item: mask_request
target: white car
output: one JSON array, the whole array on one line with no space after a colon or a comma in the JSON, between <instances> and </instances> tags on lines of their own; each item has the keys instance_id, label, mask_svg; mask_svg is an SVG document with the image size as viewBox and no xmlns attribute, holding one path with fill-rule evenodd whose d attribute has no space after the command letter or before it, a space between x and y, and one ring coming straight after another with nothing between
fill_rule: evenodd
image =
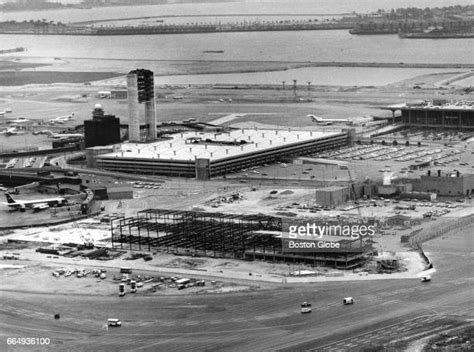
<instances>
[{"instance_id":1,"label":"white car","mask_svg":"<svg viewBox=\"0 0 474 352\"><path fill-rule=\"evenodd\" d=\"M343 299L343 304L345 305L354 304L354 301L352 297L347 297Z\"/></svg>"},{"instance_id":2,"label":"white car","mask_svg":"<svg viewBox=\"0 0 474 352\"><path fill-rule=\"evenodd\" d=\"M305 314L306 313L311 313L312 311L311 304L307 302L303 302L301 305L301 313Z\"/></svg>"}]
</instances>

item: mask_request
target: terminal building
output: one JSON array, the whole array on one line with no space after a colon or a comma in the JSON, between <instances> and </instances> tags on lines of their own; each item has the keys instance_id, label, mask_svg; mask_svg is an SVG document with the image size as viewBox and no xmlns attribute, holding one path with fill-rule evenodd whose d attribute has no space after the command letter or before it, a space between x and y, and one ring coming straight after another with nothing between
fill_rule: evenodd
<instances>
[{"instance_id":1,"label":"terminal building","mask_svg":"<svg viewBox=\"0 0 474 352\"><path fill-rule=\"evenodd\" d=\"M451 103L444 100L435 100L431 101L424 101L419 103L399 104L385 107L386 110L391 110L394 116L397 111L401 111L401 116L396 119L409 127L449 128L463 130L474 130L474 102L459 102Z\"/></svg>"},{"instance_id":2,"label":"terminal building","mask_svg":"<svg viewBox=\"0 0 474 352\"><path fill-rule=\"evenodd\" d=\"M119 146L119 150L109 153L95 155L96 160L92 163L103 169L113 171L194 178L204 180L217 176L235 172L245 168L266 163L273 163L284 158L291 158L345 146L351 144L353 140L353 130L338 132L301 131L289 129L285 130L236 129L225 132L210 132L190 131L163 136L160 140L148 143L125 143Z\"/></svg>"},{"instance_id":3,"label":"terminal building","mask_svg":"<svg viewBox=\"0 0 474 352\"><path fill-rule=\"evenodd\" d=\"M279 161L350 145L354 142L355 129L348 129L343 131L329 132L293 130L289 128L284 130L256 129L234 129L202 123L189 119L179 124L166 122L161 119L158 130L155 103L153 72L143 69L136 69L127 74L127 91L129 112L128 133L128 143L101 148L104 144L85 144L88 149L86 153L88 166L116 172L121 172L194 178L202 180L207 180L213 177L233 173L245 168ZM144 106L144 113L140 112Z\"/></svg>"}]
</instances>

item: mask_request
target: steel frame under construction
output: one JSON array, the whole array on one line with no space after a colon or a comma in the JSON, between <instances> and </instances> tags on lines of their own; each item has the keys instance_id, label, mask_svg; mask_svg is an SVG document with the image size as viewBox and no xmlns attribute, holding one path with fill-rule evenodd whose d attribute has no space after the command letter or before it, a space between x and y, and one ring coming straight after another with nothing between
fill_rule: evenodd
<instances>
[{"instance_id":1,"label":"steel frame under construction","mask_svg":"<svg viewBox=\"0 0 474 352\"><path fill-rule=\"evenodd\" d=\"M262 215L240 215L217 213L155 209L147 209L137 213L136 217L123 217L111 219L112 245L117 248L135 250L146 250L150 251L159 249L178 254L197 256L244 259L249 260L263 260L275 262L293 262L306 263L314 265L327 265L344 269L348 269L361 265L372 252L372 247L358 241L350 244L344 252L284 253L282 249L282 218Z\"/></svg>"}]
</instances>

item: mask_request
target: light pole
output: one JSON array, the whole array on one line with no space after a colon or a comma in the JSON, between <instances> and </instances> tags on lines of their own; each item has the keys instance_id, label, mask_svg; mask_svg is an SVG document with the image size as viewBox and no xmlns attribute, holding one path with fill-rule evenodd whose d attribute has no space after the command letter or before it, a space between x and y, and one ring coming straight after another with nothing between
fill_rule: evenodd
<instances>
[{"instance_id":1,"label":"light pole","mask_svg":"<svg viewBox=\"0 0 474 352\"><path fill-rule=\"evenodd\" d=\"M296 102L297 99L297 80L293 80L293 84L294 98Z\"/></svg>"}]
</instances>

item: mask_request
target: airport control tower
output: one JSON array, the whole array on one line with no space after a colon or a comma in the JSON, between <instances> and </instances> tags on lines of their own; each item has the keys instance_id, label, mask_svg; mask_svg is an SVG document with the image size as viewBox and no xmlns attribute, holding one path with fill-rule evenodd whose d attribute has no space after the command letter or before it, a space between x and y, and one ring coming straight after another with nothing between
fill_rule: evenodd
<instances>
[{"instance_id":1,"label":"airport control tower","mask_svg":"<svg viewBox=\"0 0 474 352\"><path fill-rule=\"evenodd\" d=\"M148 127L146 137L147 142L156 140L157 131L156 126L155 101L153 72L145 69L137 69L130 72L127 76L128 97L129 113L129 142L141 142L140 129L140 105L138 104L144 103L145 107L145 123Z\"/></svg>"}]
</instances>

